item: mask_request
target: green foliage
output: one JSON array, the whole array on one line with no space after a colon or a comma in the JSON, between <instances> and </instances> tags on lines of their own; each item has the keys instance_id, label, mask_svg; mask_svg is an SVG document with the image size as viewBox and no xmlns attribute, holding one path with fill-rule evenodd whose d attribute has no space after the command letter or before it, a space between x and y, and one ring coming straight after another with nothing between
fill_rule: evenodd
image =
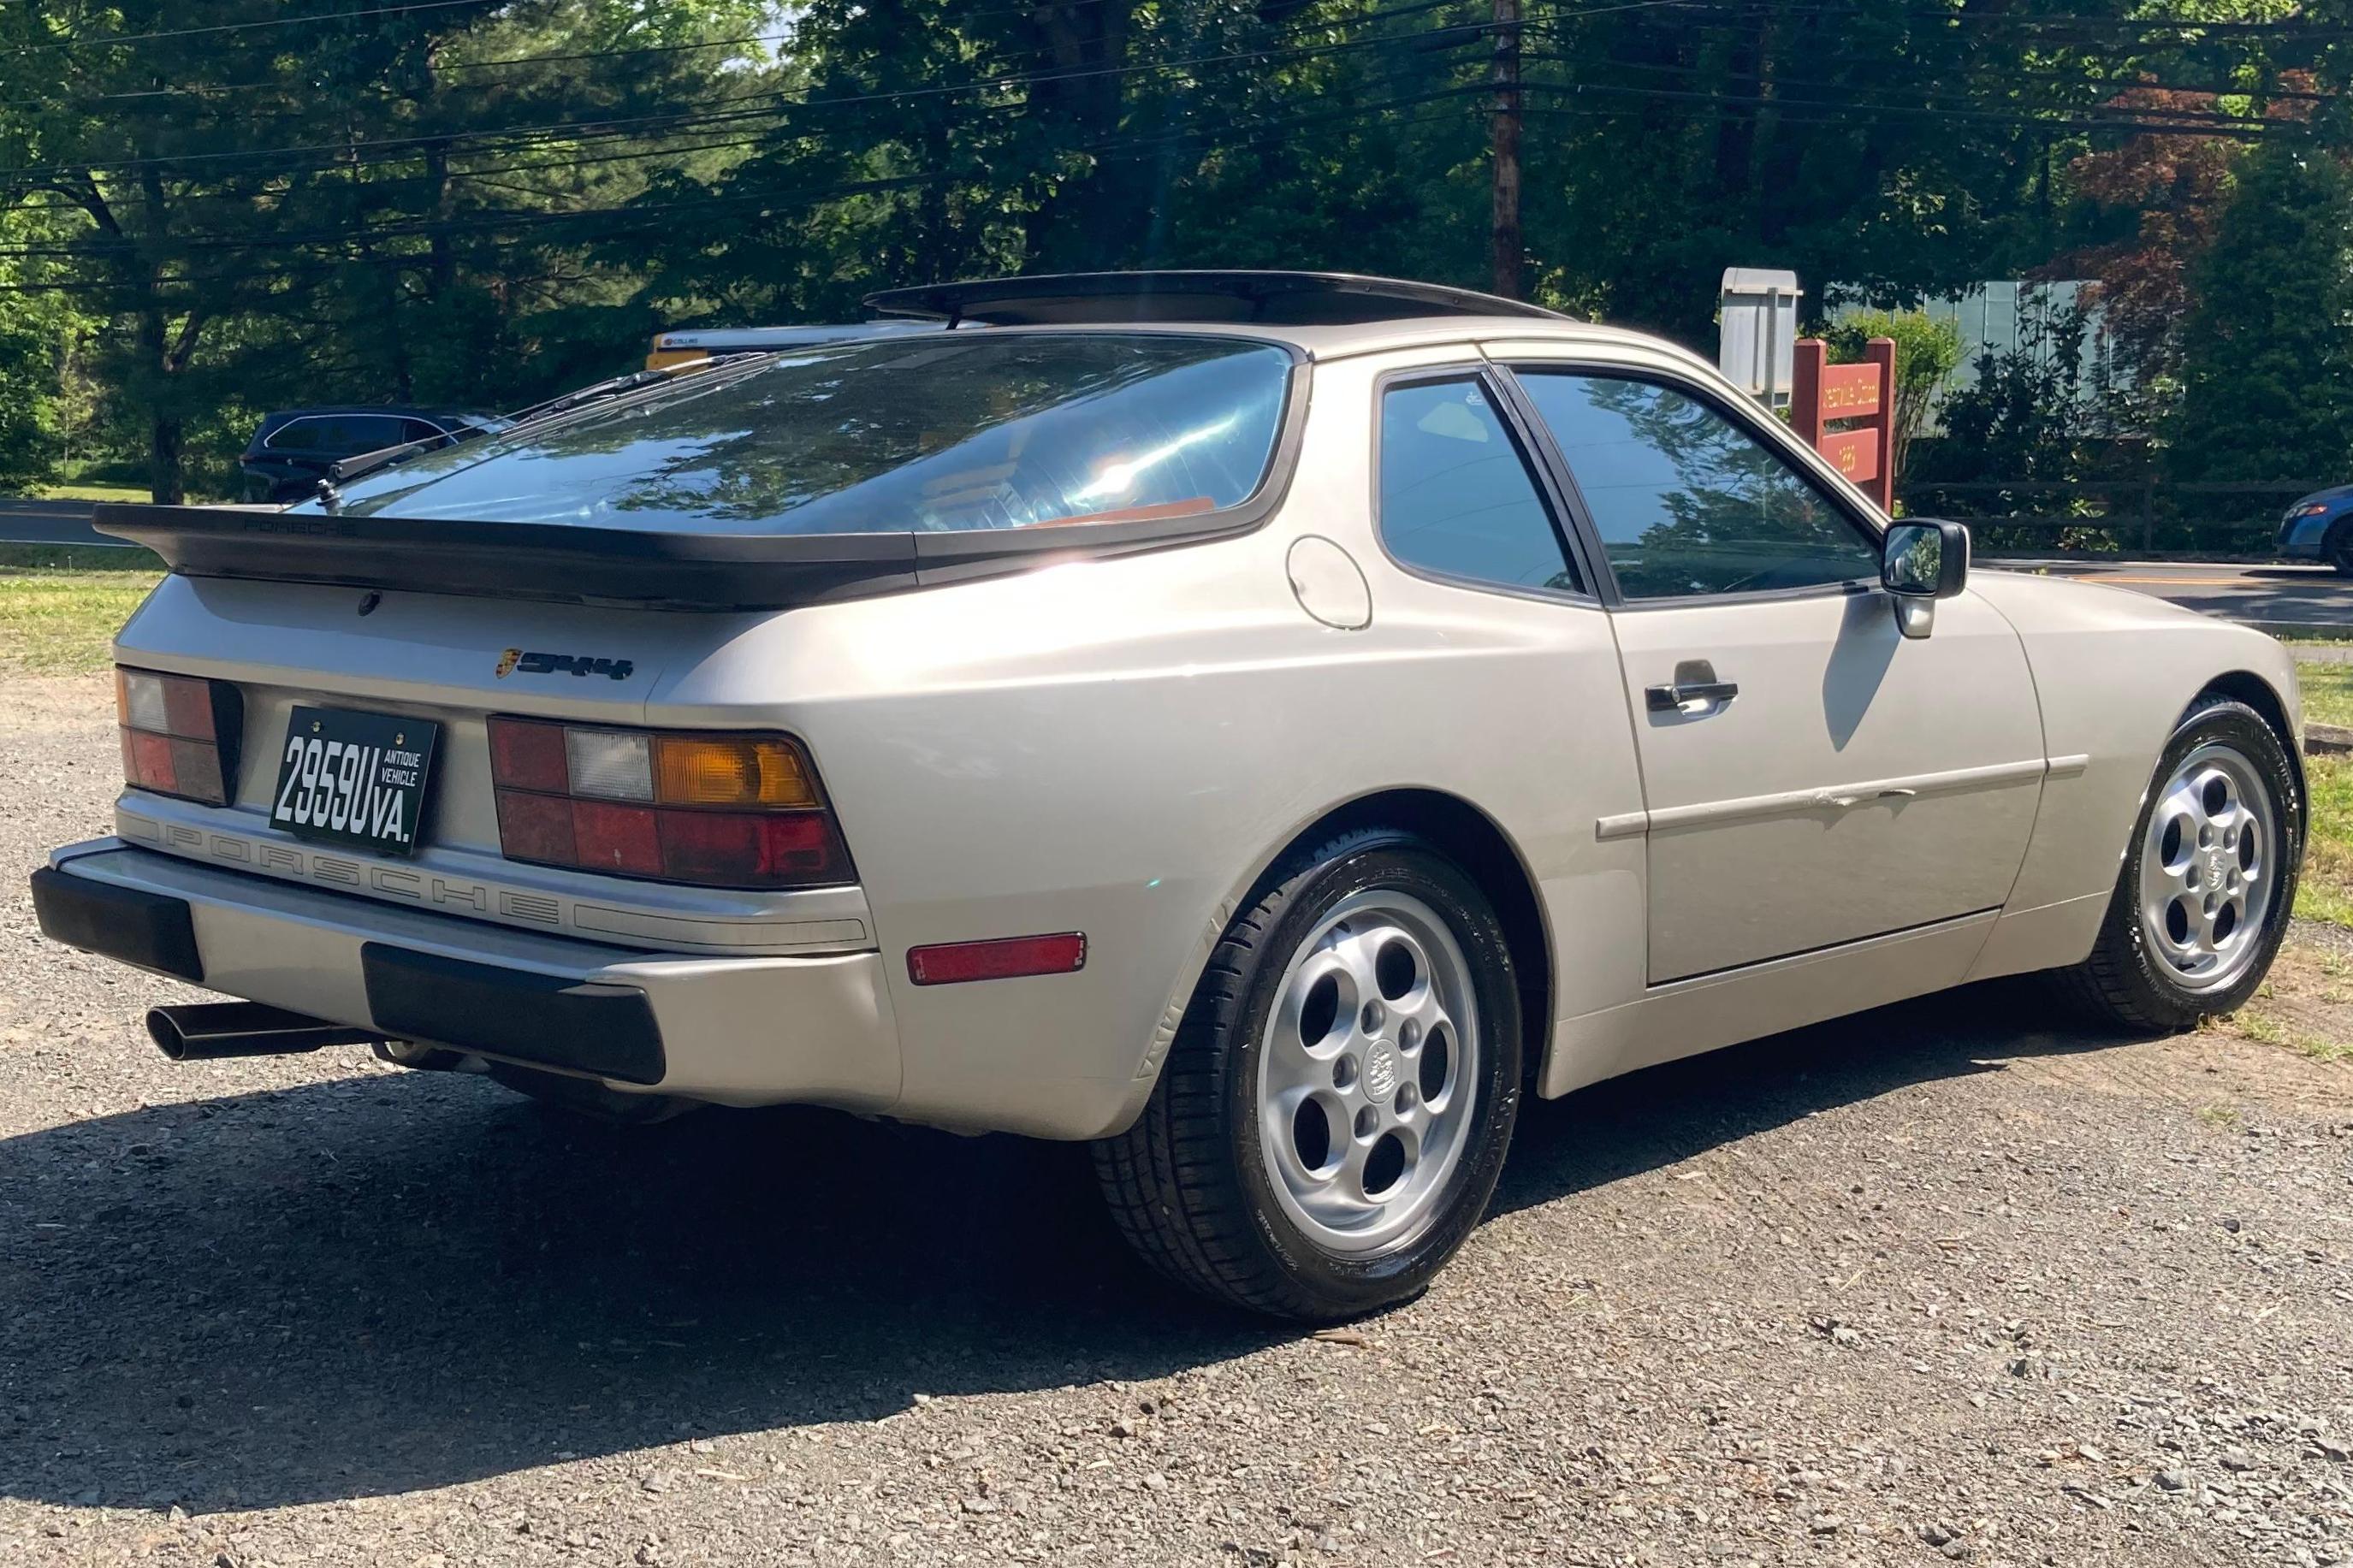
<instances>
[{"instance_id":1,"label":"green foliage","mask_svg":"<svg viewBox=\"0 0 2353 1568\"><path fill-rule=\"evenodd\" d=\"M841 318L871 289L965 275L1145 265L1334 267L1483 287L1488 278L1490 0L443 0L432 5L288 7L281 0L118 0L92 8L30 0L0 9L0 484L20 483L59 457L144 471L156 496L234 490L236 454L265 408L335 400L513 406L633 363L660 327ZM2140 77L2268 82L2292 63L2283 34L2141 26L2143 0L2017 0L1947 27L1926 7L1763 0L1696 16L1654 5L1525 7L1525 270L1542 301L1708 343L1717 277L1725 264L1786 265L1890 307L2028 270L2171 196L2162 181L2117 178L2079 201L2059 174L2108 142L2084 129ZM2291 0L2168 0L2167 18L2276 26L2302 14ZM1925 367L1943 346L1913 336L1905 360Z\"/></svg>"},{"instance_id":2,"label":"green foliage","mask_svg":"<svg viewBox=\"0 0 2353 1568\"><path fill-rule=\"evenodd\" d=\"M2284 140L2264 144L2242 162L2211 246L2194 273L2196 304L2184 326L2183 386L2173 437L2177 468L2187 477L2217 480L2335 479L2353 469L2353 177L2338 156L2310 142Z\"/></svg>"},{"instance_id":3,"label":"green foliage","mask_svg":"<svg viewBox=\"0 0 2353 1568\"><path fill-rule=\"evenodd\" d=\"M1946 436L1938 444L1940 479L1996 479L2064 482L2083 479L2094 461L2093 438L2105 433L2097 394L2084 373L2083 352L2089 327L2084 308L2046 306L2022 315L2018 345L1980 361L1975 384L1952 391L1942 405Z\"/></svg>"},{"instance_id":4,"label":"green foliage","mask_svg":"<svg viewBox=\"0 0 2353 1568\"><path fill-rule=\"evenodd\" d=\"M1945 381L1960 363L1962 345L1957 322L1934 318L1923 310L1864 310L1854 312L1823 331L1835 363L1860 363L1871 338L1892 338L1897 345L1896 369L1894 455L1897 474L1903 473L1912 442L1936 405Z\"/></svg>"}]
</instances>

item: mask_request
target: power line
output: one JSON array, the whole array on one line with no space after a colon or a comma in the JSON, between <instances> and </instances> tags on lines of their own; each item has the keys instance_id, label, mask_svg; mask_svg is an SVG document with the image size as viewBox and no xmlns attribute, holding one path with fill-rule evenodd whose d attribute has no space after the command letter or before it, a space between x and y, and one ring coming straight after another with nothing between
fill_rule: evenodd
<instances>
[{"instance_id":1,"label":"power line","mask_svg":"<svg viewBox=\"0 0 2353 1568\"><path fill-rule=\"evenodd\" d=\"M828 108L905 101L965 93L1194 68L1247 61L1292 60L1316 58L1412 40L1406 35L1286 47L1261 47L1184 59L1021 73L1000 73L965 81L888 91L828 96L721 115L694 112L569 121L410 136L53 164L15 172L19 181L99 170L118 171L236 159L275 159L300 153L349 154L364 149L446 146L458 141L484 141L568 132L604 132L628 125L718 122L723 119L767 118ZM1353 26L1433 10L1453 0L1413 0L1351 21Z\"/></svg>"},{"instance_id":2,"label":"power line","mask_svg":"<svg viewBox=\"0 0 2353 1568\"><path fill-rule=\"evenodd\" d=\"M141 33L57 39L20 46L9 52L19 55L58 49L96 48L159 40L349 19L378 19L408 13L443 10L468 5L491 9L496 0L413 0L409 3L348 11L276 17Z\"/></svg>"},{"instance_id":3,"label":"power line","mask_svg":"<svg viewBox=\"0 0 2353 1568\"><path fill-rule=\"evenodd\" d=\"M2192 33L2259 38L2274 37L2295 41L2342 41L2353 37L2353 27L2315 25L2302 20L2263 21L2197 21L2179 18L2094 16L2084 15L2038 16L2025 13L1912 7L1874 3L1867 5L1830 4L1826 0L1793 5L1778 0L1682 0L1691 9L1757 11L1763 4L1771 4L1775 16L1809 16L1834 20L1883 22L1891 20L2020 28L2035 31L2133 36Z\"/></svg>"},{"instance_id":4,"label":"power line","mask_svg":"<svg viewBox=\"0 0 2353 1568\"><path fill-rule=\"evenodd\" d=\"M765 212L957 180L986 184L996 171L981 163L968 166L786 191L756 192L684 202L560 214L505 215L525 223L611 220L606 232L579 237L582 244L649 227L672 226L676 212L751 207ZM1190 142L1216 151L1242 150L1286 137L1316 123L1345 123L1485 92L1483 84L1469 84L1376 104L1319 113L1252 121L1240 128L1250 133L1238 139L1194 131L1159 138L1130 138L1082 145L1074 150L1098 154L1109 162L1153 157ZM433 264L429 254L413 253L303 260L262 275L242 268L165 276L157 280L162 288L250 279L267 287L295 276L317 275L360 266L390 266L401 270L418 270ZM119 293L130 285L115 280L86 279L34 283L0 283L0 292ZM1437 117L1415 114L1398 123L1425 123ZM0 253L0 258L16 259L32 253ZM346 237L375 240L386 237L371 234ZM513 222L489 225L493 229L517 226Z\"/></svg>"},{"instance_id":5,"label":"power line","mask_svg":"<svg viewBox=\"0 0 2353 1568\"><path fill-rule=\"evenodd\" d=\"M2257 89L2242 89L2231 93L2155 82L2125 82L2082 79L2080 85L2105 95L2105 101L2068 102L2047 100L1978 100L1978 103L2004 103L2019 110L2154 120L2182 123L2207 122L2235 127L2254 123L2251 117L2215 109L2113 102L2115 97L2136 90L2254 97L2269 97ZM1848 81L1753 71L1703 68L1671 63L1609 58L1597 63L1567 54L1555 53L1540 57L1553 61L1575 64L1587 72L1637 72L1693 76L1754 84L1759 87L1816 89L1851 95L1918 90L1936 94L1944 84L1915 89L1901 84ZM2334 102L2337 94L2300 94L2292 97ZM1932 103L1905 107L1936 108Z\"/></svg>"},{"instance_id":6,"label":"power line","mask_svg":"<svg viewBox=\"0 0 2353 1568\"><path fill-rule=\"evenodd\" d=\"M2236 126L2141 121L2075 119L1912 106L1847 102L1600 84L1556 84L1532 80L1525 84L1528 91L1716 103L1758 110L1771 110L1790 123L1859 124L1887 117L1998 123L2023 130L2060 130L2200 136L2253 142L2295 122L2242 121Z\"/></svg>"},{"instance_id":7,"label":"power line","mask_svg":"<svg viewBox=\"0 0 2353 1568\"><path fill-rule=\"evenodd\" d=\"M496 58L483 60L437 61L436 74L466 73L512 67L627 58L781 43L797 36L791 31L776 31L698 41ZM0 107L40 107L62 101L95 103L184 97L212 97L236 92L269 89L301 90L306 84L279 78L261 81L229 83L192 83L114 92L0 100ZM953 21L960 27L973 21L999 16L1034 15L1039 6L1033 4L957 12ZM1109 0L1058 0L1066 6L1087 6L1106 4ZM76 47L86 40L65 40L58 47ZM338 15L372 16L380 13L349 13ZM450 0L454 3L480 3L477 0Z\"/></svg>"}]
</instances>

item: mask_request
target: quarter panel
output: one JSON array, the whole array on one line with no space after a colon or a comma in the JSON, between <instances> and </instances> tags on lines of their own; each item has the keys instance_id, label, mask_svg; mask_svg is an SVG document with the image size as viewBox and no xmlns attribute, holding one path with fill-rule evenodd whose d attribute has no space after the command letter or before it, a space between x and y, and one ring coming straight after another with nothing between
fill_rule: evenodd
<instances>
[{"instance_id":1,"label":"quarter panel","mask_svg":"<svg viewBox=\"0 0 2353 1568\"><path fill-rule=\"evenodd\" d=\"M1584 1011L1641 990L1640 847L1597 841L1596 820L1641 805L1614 644L1599 608L1426 583L1395 569L1371 539L1367 466L1373 379L1399 362L1375 356L1320 370L1297 479L1282 514L1258 535L1145 556L1083 563L897 598L809 608L762 622L663 677L649 711L656 723L778 722L806 738L842 821L884 955L906 1068L898 1114L919 1120L1087 1137L1125 1125L1148 1094L1171 1028L1217 935L1271 858L1308 823L1380 789L1422 788L1458 795L1488 814L1514 843L1549 907L1579 914L1556 925L1558 990ZM920 988L905 973L910 946L1079 929L1089 935L1088 966L1077 974ZM1284 568L1292 542L1309 532L1335 541L1366 574L1373 610L1363 630L1335 630L1302 608Z\"/></svg>"}]
</instances>

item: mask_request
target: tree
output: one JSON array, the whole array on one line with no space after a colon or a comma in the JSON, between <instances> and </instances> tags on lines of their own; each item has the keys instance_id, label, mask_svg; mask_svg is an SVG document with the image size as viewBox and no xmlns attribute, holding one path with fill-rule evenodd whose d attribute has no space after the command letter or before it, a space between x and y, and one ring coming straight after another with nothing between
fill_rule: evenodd
<instances>
[{"instance_id":1,"label":"tree","mask_svg":"<svg viewBox=\"0 0 2353 1568\"><path fill-rule=\"evenodd\" d=\"M137 426L155 500L182 499L192 431L219 458L222 413L260 400L480 398L502 391L521 354L517 333L551 268L572 305L601 289L580 247L607 211L645 188L644 162L607 152L642 153L650 136L678 167L695 167L704 141L661 133L747 82L717 67L752 58L739 44L766 13L756 0L706 0L647 8L630 0L448 1L290 15L274 0L221 0L195 26L179 0L124 0L91 12L31 0L0 13L0 195L17 212L72 219L51 245L14 251L115 322L100 370L121 421ZM635 277L601 288L617 305Z\"/></svg>"},{"instance_id":2,"label":"tree","mask_svg":"<svg viewBox=\"0 0 2353 1568\"><path fill-rule=\"evenodd\" d=\"M2098 389L2087 384L2083 351L2090 330L2087 313L2080 304L2054 307L2046 303L2021 314L2020 340L2014 347L1980 361L1974 384L1949 393L1942 406L1947 437L1937 445L1939 479L1964 480L1981 479L2061 483L2082 479L2096 462L2093 443L2104 432Z\"/></svg>"},{"instance_id":3,"label":"tree","mask_svg":"<svg viewBox=\"0 0 2353 1568\"><path fill-rule=\"evenodd\" d=\"M2220 480L2313 479L2337 483L2353 468L2353 176L2341 158L2311 140L2283 138L2264 143L2244 161L2218 219L2213 244L2192 272L2195 306L2183 327L2183 394L2171 434L2176 469L2186 477Z\"/></svg>"},{"instance_id":4,"label":"tree","mask_svg":"<svg viewBox=\"0 0 2353 1568\"><path fill-rule=\"evenodd\" d=\"M1826 329L1824 336L1835 359L1841 363L1862 362L1870 338L1889 337L1897 343L1896 377L1894 404L1894 460L1898 476L1903 473L1912 441L1923 427L1940 397L1946 380L1959 363L1962 347L1957 322L1931 317L1924 311L1862 310L1852 313Z\"/></svg>"}]
</instances>

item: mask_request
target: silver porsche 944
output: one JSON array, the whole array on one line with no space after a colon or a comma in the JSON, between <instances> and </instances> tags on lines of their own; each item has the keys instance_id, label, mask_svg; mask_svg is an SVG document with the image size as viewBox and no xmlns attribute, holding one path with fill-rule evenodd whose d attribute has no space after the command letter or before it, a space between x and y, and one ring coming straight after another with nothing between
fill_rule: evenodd
<instances>
[{"instance_id":1,"label":"silver porsche 944","mask_svg":"<svg viewBox=\"0 0 2353 1568\"><path fill-rule=\"evenodd\" d=\"M1492 1194L1524 1092L1556 1097L1614 1074L1989 976L2055 970L2063 992L2134 1030L2169 1031L2241 1005L2263 977L2287 922L2306 830L2294 667L2270 638L2130 594L1972 566L1963 528L1889 519L1704 363L1668 343L1457 290L1324 274L1160 273L1003 280L889 292L869 304L910 330L708 359L621 378L470 445L356 463L291 510L111 508L100 526L157 549L173 569L116 641L124 783L111 837L57 849L34 890L49 937L240 999L152 1016L157 1043L182 1058L364 1044L409 1067L488 1070L527 1094L614 1113L800 1101L951 1128L1088 1142L1116 1221L1148 1260L1183 1283L1268 1313L1335 1320L1416 1292L1464 1241Z\"/></svg>"}]
</instances>

